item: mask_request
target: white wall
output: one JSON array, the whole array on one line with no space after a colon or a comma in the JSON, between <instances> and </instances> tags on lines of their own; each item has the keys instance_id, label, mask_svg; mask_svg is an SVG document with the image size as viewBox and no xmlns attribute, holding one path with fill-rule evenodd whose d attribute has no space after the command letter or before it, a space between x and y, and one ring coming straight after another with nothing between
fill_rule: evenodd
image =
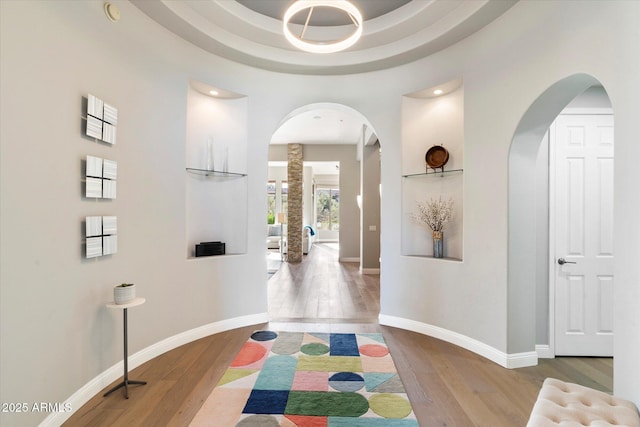
<instances>
[{"instance_id":1,"label":"white wall","mask_svg":"<svg viewBox=\"0 0 640 427\"><path fill-rule=\"evenodd\" d=\"M508 164L510 144L521 118L538 96L554 83L576 72L596 76L610 95L616 119L616 331L614 369L615 392L640 404L640 386L636 366L640 356L640 222L640 169L636 168L640 155L640 97L628 95L640 93L637 23L640 19L639 2L520 2L487 28L444 51L396 69L349 76L295 76L260 71L221 60L183 42L153 22L127 2L117 2L124 17L115 25L105 19L100 2L28 2L0 1L1 92L0 151L1 371L0 402L64 402L84 385L121 360L121 313L105 309L113 285L123 281L136 282L148 303L130 312L130 353L135 353L182 333L208 324L267 313L264 245L268 141L282 119L299 106L317 102L337 102L359 111L369 120L382 144L381 309L383 321L429 332L440 331L499 358L535 349L535 306L507 321L508 303ZM461 76L464 80L464 262L450 263L401 255L402 187L401 111L403 95ZM186 261L185 156L187 88L191 78L247 95L248 242L245 256ZM90 92L118 107L121 119L116 147L106 147L81 137L81 98ZM81 160L88 154L119 160L118 199L112 202L88 202L81 198ZM82 258L81 223L86 214L116 213L119 220L119 253L113 256L88 262ZM37 425L47 414L37 413L21 415L1 414L1 425Z\"/></svg>"},{"instance_id":2,"label":"white wall","mask_svg":"<svg viewBox=\"0 0 640 427\"><path fill-rule=\"evenodd\" d=\"M380 265L380 206L381 202L380 185L380 146L378 143L362 147L362 156L360 172L361 182L359 189L361 196L360 222L362 225L360 232L360 271L364 273L379 273Z\"/></svg>"},{"instance_id":3,"label":"white wall","mask_svg":"<svg viewBox=\"0 0 640 427\"><path fill-rule=\"evenodd\" d=\"M104 307L112 298L112 287L124 281L136 283L139 295L147 298L146 304L129 311L129 352L133 355L174 336L208 325L230 325L229 319L266 319L267 305L264 247L264 227L267 142L255 145L246 160L246 184L254 197L247 201L246 233L253 241L244 243L246 255L187 260L186 148L188 81L203 69L216 69L221 77L231 73L230 65L201 55L199 50L166 33L127 2L119 2L124 18L115 25L105 19L101 2L25 2L3 1L0 5L1 80L0 227L1 402L66 402L78 390L122 360L122 312ZM118 141L115 146L97 143L82 136L82 98L91 92L119 109ZM82 195L82 161L88 154L118 161L118 196L114 201L85 200ZM86 261L83 254L82 223L86 215L118 215L118 254ZM0 425L36 426L48 413L1 414ZM263 133L256 110L264 109L254 102L245 107L255 123L245 140L260 141L254 132ZM231 90L238 89L225 78L213 79ZM97 380L99 388L118 377ZM121 376L121 368L111 372Z\"/></svg>"}]
</instances>

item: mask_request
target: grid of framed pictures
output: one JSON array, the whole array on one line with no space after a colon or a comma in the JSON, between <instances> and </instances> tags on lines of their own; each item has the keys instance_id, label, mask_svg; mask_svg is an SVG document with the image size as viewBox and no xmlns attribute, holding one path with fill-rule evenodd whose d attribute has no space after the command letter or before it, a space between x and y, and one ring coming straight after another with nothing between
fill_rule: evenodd
<instances>
[{"instance_id":1,"label":"grid of framed pictures","mask_svg":"<svg viewBox=\"0 0 640 427\"><path fill-rule=\"evenodd\" d=\"M117 216L88 216L85 223L86 241L86 258L92 258L117 253Z\"/></svg>"},{"instance_id":2,"label":"grid of framed pictures","mask_svg":"<svg viewBox=\"0 0 640 427\"><path fill-rule=\"evenodd\" d=\"M93 156L87 154L85 172L85 198L116 199L117 190L117 178L118 166L116 161ZM85 221L85 243L86 249L85 254L86 258L94 258L102 256L115 254L117 250L117 216L86 216ZM86 122L86 135L112 145L116 143L118 110L90 93L87 97Z\"/></svg>"},{"instance_id":3,"label":"grid of framed pictures","mask_svg":"<svg viewBox=\"0 0 640 427\"><path fill-rule=\"evenodd\" d=\"M112 160L104 159L92 156L87 156L86 161L86 183L85 196L88 198L95 198L116 199L117 162Z\"/></svg>"},{"instance_id":4,"label":"grid of framed pictures","mask_svg":"<svg viewBox=\"0 0 640 427\"><path fill-rule=\"evenodd\" d=\"M86 135L92 137L110 144L115 144L117 131L118 110L109 104L89 93L87 100Z\"/></svg>"}]
</instances>

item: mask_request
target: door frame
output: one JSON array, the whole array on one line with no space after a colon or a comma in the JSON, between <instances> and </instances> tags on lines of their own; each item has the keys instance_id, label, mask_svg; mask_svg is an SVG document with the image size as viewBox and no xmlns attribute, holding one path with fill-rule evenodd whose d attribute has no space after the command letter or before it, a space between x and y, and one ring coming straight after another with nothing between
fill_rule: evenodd
<instances>
[{"instance_id":1,"label":"door frame","mask_svg":"<svg viewBox=\"0 0 640 427\"><path fill-rule=\"evenodd\" d=\"M548 310L549 314L548 325L549 347L549 352L548 356L553 359L556 355L555 327L556 315L555 299L556 285L556 249L555 244L556 218L555 214L556 210L556 177L555 168L557 159L553 148L555 143L556 117L550 126L548 134L549 154L549 199L548 203L549 213L549 232L548 236L549 250L548 255L549 287L548 291L549 303ZM614 115L613 108L566 108L558 115ZM615 168L615 145L614 147L614 170Z\"/></svg>"}]
</instances>

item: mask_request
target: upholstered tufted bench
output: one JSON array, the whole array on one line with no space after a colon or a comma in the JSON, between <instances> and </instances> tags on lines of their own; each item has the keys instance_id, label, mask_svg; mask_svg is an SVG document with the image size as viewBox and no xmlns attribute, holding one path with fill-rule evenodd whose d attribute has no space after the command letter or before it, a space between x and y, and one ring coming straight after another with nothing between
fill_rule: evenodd
<instances>
[{"instance_id":1,"label":"upholstered tufted bench","mask_svg":"<svg viewBox=\"0 0 640 427\"><path fill-rule=\"evenodd\" d=\"M548 377L544 382L532 411L527 427L576 427L583 426L602 427L615 426L640 427L640 417L637 409L633 402L611 396L606 393L576 384L568 383Z\"/></svg>"}]
</instances>

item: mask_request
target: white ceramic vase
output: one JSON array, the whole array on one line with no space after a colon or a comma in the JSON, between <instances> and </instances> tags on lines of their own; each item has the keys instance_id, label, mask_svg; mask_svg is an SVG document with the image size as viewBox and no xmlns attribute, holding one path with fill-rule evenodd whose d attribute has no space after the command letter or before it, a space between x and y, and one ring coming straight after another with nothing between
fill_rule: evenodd
<instances>
[{"instance_id":1,"label":"white ceramic vase","mask_svg":"<svg viewBox=\"0 0 640 427\"><path fill-rule=\"evenodd\" d=\"M115 303L119 305L127 303L135 299L136 295L136 289L135 284L130 284L127 286L118 285L114 287L114 299Z\"/></svg>"}]
</instances>

